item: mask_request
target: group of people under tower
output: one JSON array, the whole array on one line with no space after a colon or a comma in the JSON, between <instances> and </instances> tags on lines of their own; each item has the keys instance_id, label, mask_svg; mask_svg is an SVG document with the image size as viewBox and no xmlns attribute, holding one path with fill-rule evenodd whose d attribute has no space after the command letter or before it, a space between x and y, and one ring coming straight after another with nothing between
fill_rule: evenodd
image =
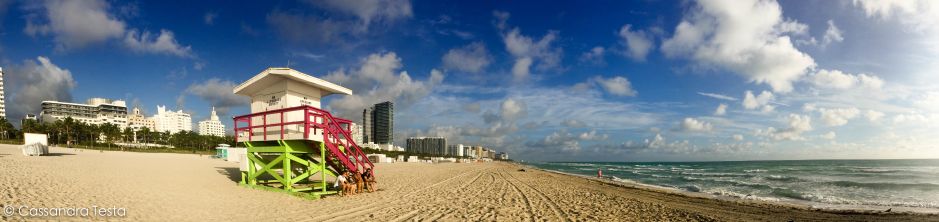
<instances>
[{"instance_id":1,"label":"group of people under tower","mask_svg":"<svg viewBox=\"0 0 939 222\"><path fill-rule=\"evenodd\" d=\"M348 171L343 172L337 176L334 188L339 188L340 193L339 194L340 196L351 195L364 192L364 191L373 192L375 191L375 186L376 182L371 168L366 168L363 173L358 172L352 173Z\"/></svg>"}]
</instances>

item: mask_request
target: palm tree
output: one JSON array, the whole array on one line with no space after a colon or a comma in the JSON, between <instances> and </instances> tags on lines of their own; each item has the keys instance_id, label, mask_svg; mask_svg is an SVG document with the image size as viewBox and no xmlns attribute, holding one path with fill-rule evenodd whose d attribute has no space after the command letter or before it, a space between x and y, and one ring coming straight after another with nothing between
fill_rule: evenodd
<instances>
[{"instance_id":1,"label":"palm tree","mask_svg":"<svg viewBox=\"0 0 939 222\"><path fill-rule=\"evenodd\" d=\"M0 132L2 132L2 135L0 135L0 139L4 139L5 140L9 138L9 133L15 129L12 124L8 122L6 118L2 117L0 117Z\"/></svg>"}]
</instances>

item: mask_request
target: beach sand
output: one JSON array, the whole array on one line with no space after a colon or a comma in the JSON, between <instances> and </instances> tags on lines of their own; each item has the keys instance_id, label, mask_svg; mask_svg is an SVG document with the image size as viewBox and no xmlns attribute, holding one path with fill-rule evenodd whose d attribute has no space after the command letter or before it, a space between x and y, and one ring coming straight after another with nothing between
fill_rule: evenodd
<instances>
[{"instance_id":1,"label":"beach sand","mask_svg":"<svg viewBox=\"0 0 939 222\"><path fill-rule=\"evenodd\" d=\"M839 212L751 201L721 200L619 185L602 181L548 172L508 163L444 163L440 164L412 163L378 164L376 172L380 191L346 197L330 196L317 200L304 199L282 193L247 188L237 185L237 164L198 155L182 154L115 152L50 148L51 156L24 157L17 146L0 144L0 205L17 207L116 207L126 209L126 216L117 218L77 217L38 218L49 220L66 220L199 221L295 220L302 221L714 221L815 221L939 221L939 215L907 213ZM7 216L1 213L0 220L23 220L20 216Z\"/></svg>"}]
</instances>

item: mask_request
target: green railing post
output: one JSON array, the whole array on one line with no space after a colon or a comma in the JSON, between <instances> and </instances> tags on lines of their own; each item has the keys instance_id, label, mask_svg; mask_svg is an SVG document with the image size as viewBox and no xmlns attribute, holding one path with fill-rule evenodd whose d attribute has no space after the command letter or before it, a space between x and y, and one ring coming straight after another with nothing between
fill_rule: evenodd
<instances>
[{"instance_id":1,"label":"green railing post","mask_svg":"<svg viewBox=\"0 0 939 222\"><path fill-rule=\"evenodd\" d=\"M321 183L322 189L321 187L321 192L326 192L327 188L326 187L326 161L328 161L326 154L325 143L321 142L319 148L320 146L320 156L322 159L319 164L320 166L321 172Z\"/></svg>"}]
</instances>

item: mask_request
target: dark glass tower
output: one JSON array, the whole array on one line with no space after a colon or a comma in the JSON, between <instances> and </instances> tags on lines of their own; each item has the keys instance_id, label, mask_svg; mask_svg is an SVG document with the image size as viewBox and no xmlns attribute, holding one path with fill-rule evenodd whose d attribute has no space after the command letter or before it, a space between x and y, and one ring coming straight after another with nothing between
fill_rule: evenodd
<instances>
[{"instance_id":1,"label":"dark glass tower","mask_svg":"<svg viewBox=\"0 0 939 222\"><path fill-rule=\"evenodd\" d=\"M370 139L377 144L393 144L393 116L394 110L392 102L386 100L386 102L375 104L372 113L372 122L371 126L373 135Z\"/></svg>"}]
</instances>

